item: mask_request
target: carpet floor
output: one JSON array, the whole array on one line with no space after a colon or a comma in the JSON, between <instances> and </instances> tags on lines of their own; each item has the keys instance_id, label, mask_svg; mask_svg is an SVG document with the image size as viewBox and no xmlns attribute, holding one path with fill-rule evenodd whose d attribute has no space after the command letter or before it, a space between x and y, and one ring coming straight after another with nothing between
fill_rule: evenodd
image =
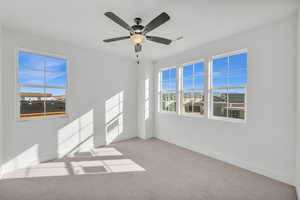
<instances>
[{"instance_id":1,"label":"carpet floor","mask_svg":"<svg viewBox=\"0 0 300 200\"><path fill-rule=\"evenodd\" d=\"M96 149L51 162L15 171L4 176L0 183L0 200L296 200L296 193L294 187L268 178L185 149L156 139L143 140L137 139L132 139L127 141L120 142L107 147Z\"/></svg>"}]
</instances>

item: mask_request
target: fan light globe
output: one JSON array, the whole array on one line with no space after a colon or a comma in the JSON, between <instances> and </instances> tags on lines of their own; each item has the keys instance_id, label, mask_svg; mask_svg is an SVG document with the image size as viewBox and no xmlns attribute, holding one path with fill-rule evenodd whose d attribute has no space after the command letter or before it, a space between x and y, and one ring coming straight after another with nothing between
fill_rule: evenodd
<instances>
[{"instance_id":1,"label":"fan light globe","mask_svg":"<svg viewBox=\"0 0 300 200\"><path fill-rule=\"evenodd\" d=\"M144 36L141 34L134 34L130 36L130 37L134 44L139 44L143 43L144 39Z\"/></svg>"}]
</instances>

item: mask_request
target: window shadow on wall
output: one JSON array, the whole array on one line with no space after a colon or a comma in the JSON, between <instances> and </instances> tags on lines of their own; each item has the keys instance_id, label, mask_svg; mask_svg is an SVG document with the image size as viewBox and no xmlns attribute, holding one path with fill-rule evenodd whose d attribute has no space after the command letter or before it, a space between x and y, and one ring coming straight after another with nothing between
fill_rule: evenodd
<instances>
[{"instance_id":1,"label":"window shadow on wall","mask_svg":"<svg viewBox=\"0 0 300 200\"><path fill-rule=\"evenodd\" d=\"M21 153L16 156L12 159L3 164L2 169L3 171L1 172L5 173L13 171L18 169L27 167L28 166L35 165L39 163L39 145L37 144L35 144L25 150Z\"/></svg>"},{"instance_id":2,"label":"window shadow on wall","mask_svg":"<svg viewBox=\"0 0 300 200\"><path fill-rule=\"evenodd\" d=\"M122 91L105 101L105 128L106 144L108 145L115 141L119 135L120 136L123 132L123 112L124 92Z\"/></svg>"},{"instance_id":3,"label":"window shadow on wall","mask_svg":"<svg viewBox=\"0 0 300 200\"><path fill-rule=\"evenodd\" d=\"M73 154L77 152L81 152L89 150L93 148L94 146L94 115L93 110L88 111L88 112L74 120L73 121L62 128L58 130L57 137L57 152L58 158L61 158L68 155Z\"/></svg>"},{"instance_id":4,"label":"window shadow on wall","mask_svg":"<svg viewBox=\"0 0 300 200\"><path fill-rule=\"evenodd\" d=\"M144 117L145 121L149 118L150 106L150 81L148 77L145 81L145 90L144 105L145 103L144 108Z\"/></svg>"}]
</instances>

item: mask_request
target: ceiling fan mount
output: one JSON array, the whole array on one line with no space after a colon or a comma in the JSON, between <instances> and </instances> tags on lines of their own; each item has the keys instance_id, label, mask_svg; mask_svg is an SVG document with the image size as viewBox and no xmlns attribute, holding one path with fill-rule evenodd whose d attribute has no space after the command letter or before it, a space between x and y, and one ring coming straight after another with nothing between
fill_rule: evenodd
<instances>
[{"instance_id":1,"label":"ceiling fan mount","mask_svg":"<svg viewBox=\"0 0 300 200\"><path fill-rule=\"evenodd\" d=\"M142 19L138 17L137 16L134 20L137 25L139 25L142 21Z\"/></svg>"},{"instance_id":2,"label":"ceiling fan mount","mask_svg":"<svg viewBox=\"0 0 300 200\"><path fill-rule=\"evenodd\" d=\"M104 15L106 16L116 23L124 28L129 31L129 36L126 36L108 39L102 40L105 42L112 42L127 39L131 39L136 47L134 49L136 53L140 52L142 49L142 44L145 40L145 39L150 41L168 45L172 42L172 40L160 37L155 36L151 36L145 35L149 32L153 30L161 25L170 19L169 15L168 14L164 12L159 15L151 21L145 26L141 25L142 21L142 19L138 17L137 16L134 20L135 24L132 26L130 26L118 16L111 12L106 12Z\"/></svg>"}]
</instances>

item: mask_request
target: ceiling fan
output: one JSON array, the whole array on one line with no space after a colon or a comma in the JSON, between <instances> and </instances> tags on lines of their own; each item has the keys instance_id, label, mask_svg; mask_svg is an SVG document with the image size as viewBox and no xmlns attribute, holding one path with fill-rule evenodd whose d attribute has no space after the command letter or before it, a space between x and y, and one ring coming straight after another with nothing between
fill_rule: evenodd
<instances>
[{"instance_id":1,"label":"ceiling fan","mask_svg":"<svg viewBox=\"0 0 300 200\"><path fill-rule=\"evenodd\" d=\"M136 53L140 52L142 49L142 44L145 40L146 39L150 41L168 45L172 42L172 40L160 37L155 36L151 36L145 35L148 33L161 25L170 19L169 15L168 14L164 12L159 15L151 21L145 26L141 25L142 19L137 17L134 20L136 24L132 26L130 26L123 20L112 12L106 12L104 15L111 19L113 21L129 31L130 35L126 36L108 39L102 40L105 42L112 42L127 39L131 39L134 44L134 49Z\"/></svg>"}]
</instances>

